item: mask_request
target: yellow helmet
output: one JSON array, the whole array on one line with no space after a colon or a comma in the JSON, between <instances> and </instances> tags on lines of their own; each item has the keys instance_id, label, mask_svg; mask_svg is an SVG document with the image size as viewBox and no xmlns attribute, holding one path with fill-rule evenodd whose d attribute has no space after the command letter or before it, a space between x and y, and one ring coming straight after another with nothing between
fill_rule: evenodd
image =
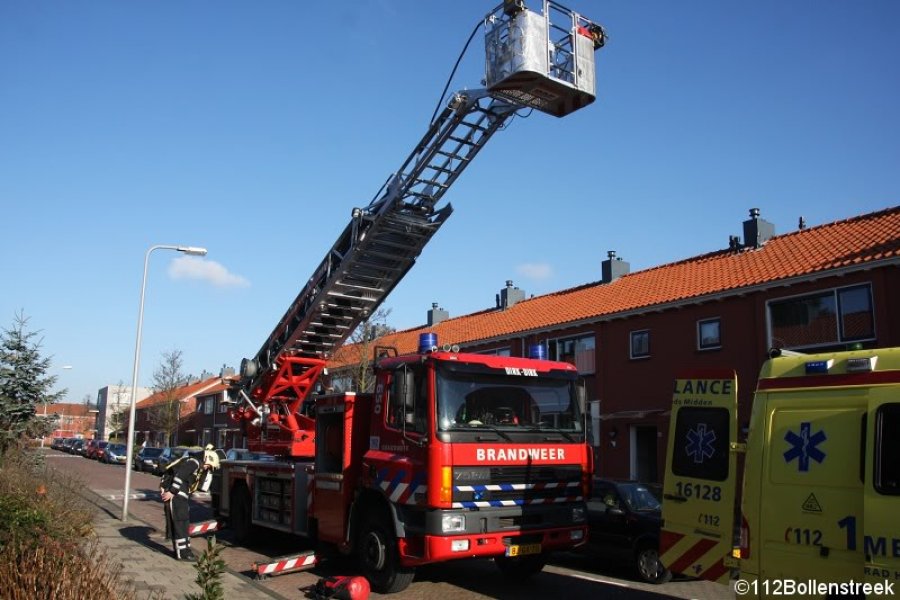
<instances>
[{"instance_id":1,"label":"yellow helmet","mask_svg":"<svg viewBox=\"0 0 900 600\"><path fill-rule=\"evenodd\" d=\"M219 469L220 465L219 457L213 450L213 446L209 443L204 450L203 460L204 464L210 465L214 469Z\"/></svg>"}]
</instances>

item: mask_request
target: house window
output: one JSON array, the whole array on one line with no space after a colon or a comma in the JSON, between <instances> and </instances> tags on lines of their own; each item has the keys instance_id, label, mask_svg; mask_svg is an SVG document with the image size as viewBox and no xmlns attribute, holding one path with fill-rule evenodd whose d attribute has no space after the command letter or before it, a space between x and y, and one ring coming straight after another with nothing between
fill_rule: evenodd
<instances>
[{"instance_id":1,"label":"house window","mask_svg":"<svg viewBox=\"0 0 900 600\"><path fill-rule=\"evenodd\" d=\"M509 347L500 348L480 351L477 352L477 354L496 356L502 356L507 357L511 356L511 352Z\"/></svg>"},{"instance_id":2,"label":"house window","mask_svg":"<svg viewBox=\"0 0 900 600\"><path fill-rule=\"evenodd\" d=\"M214 398L210 397L204 400L204 414L212 414L214 402Z\"/></svg>"},{"instance_id":3,"label":"house window","mask_svg":"<svg viewBox=\"0 0 900 600\"><path fill-rule=\"evenodd\" d=\"M218 412L221 413L227 413L229 406L224 400L219 402L218 407Z\"/></svg>"},{"instance_id":4,"label":"house window","mask_svg":"<svg viewBox=\"0 0 900 600\"><path fill-rule=\"evenodd\" d=\"M212 442L212 429L204 429L202 435L202 445L204 446Z\"/></svg>"},{"instance_id":5,"label":"house window","mask_svg":"<svg viewBox=\"0 0 900 600\"><path fill-rule=\"evenodd\" d=\"M697 346L699 350L717 349L721 347L720 319L718 318L699 320L697 326Z\"/></svg>"},{"instance_id":6,"label":"house window","mask_svg":"<svg viewBox=\"0 0 900 600\"><path fill-rule=\"evenodd\" d=\"M641 330L639 331L632 331L630 335L630 358L634 359L639 358L650 357L650 330Z\"/></svg>"},{"instance_id":7,"label":"house window","mask_svg":"<svg viewBox=\"0 0 900 600\"><path fill-rule=\"evenodd\" d=\"M805 348L826 346L849 342L875 339L874 313L870 284L835 289L808 295L773 301L768 303L771 345L780 348Z\"/></svg>"},{"instance_id":8,"label":"house window","mask_svg":"<svg viewBox=\"0 0 900 600\"><path fill-rule=\"evenodd\" d=\"M595 347L596 343L594 335L557 339L548 341L548 359L573 364L577 369L579 374L591 374L595 372L596 368Z\"/></svg>"}]
</instances>

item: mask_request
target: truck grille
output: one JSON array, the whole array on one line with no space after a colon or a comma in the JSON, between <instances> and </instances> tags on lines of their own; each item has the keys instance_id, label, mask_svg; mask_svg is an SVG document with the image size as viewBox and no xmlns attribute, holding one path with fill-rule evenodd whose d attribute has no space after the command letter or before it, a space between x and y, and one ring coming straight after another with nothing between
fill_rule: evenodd
<instances>
[{"instance_id":1,"label":"truck grille","mask_svg":"<svg viewBox=\"0 0 900 600\"><path fill-rule=\"evenodd\" d=\"M477 508L549 504L582 500L581 477L581 469L579 465L561 465L559 466L502 466L486 468L478 467L458 467L454 469L454 483L452 499L454 508Z\"/></svg>"}]
</instances>

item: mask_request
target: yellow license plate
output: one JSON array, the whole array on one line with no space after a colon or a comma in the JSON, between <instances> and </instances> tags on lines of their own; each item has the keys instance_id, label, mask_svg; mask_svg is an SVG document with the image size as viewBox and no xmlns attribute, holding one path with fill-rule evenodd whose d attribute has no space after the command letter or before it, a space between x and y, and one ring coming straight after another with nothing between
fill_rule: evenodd
<instances>
[{"instance_id":1,"label":"yellow license plate","mask_svg":"<svg viewBox=\"0 0 900 600\"><path fill-rule=\"evenodd\" d=\"M511 557L526 555L537 554L541 553L541 543L534 544L512 545L506 548L506 556Z\"/></svg>"}]
</instances>

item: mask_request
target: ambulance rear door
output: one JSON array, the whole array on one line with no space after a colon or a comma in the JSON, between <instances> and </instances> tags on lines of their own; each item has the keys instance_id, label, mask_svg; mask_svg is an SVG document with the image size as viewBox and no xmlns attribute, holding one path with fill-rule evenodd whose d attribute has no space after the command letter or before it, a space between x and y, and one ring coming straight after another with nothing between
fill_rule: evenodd
<instances>
[{"instance_id":1,"label":"ambulance rear door","mask_svg":"<svg viewBox=\"0 0 900 600\"><path fill-rule=\"evenodd\" d=\"M896 592L900 590L900 491L900 385L872 387L869 404L866 449L867 464L864 498L864 515L862 527L862 539L854 542L861 543L865 554L864 575L867 582L875 584L893 583Z\"/></svg>"},{"instance_id":2,"label":"ambulance rear door","mask_svg":"<svg viewBox=\"0 0 900 600\"><path fill-rule=\"evenodd\" d=\"M660 542L660 559L671 571L725 584L729 581L734 532L737 435L737 379L734 371L705 369L686 372L676 377L670 422L663 497L663 525Z\"/></svg>"}]
</instances>

